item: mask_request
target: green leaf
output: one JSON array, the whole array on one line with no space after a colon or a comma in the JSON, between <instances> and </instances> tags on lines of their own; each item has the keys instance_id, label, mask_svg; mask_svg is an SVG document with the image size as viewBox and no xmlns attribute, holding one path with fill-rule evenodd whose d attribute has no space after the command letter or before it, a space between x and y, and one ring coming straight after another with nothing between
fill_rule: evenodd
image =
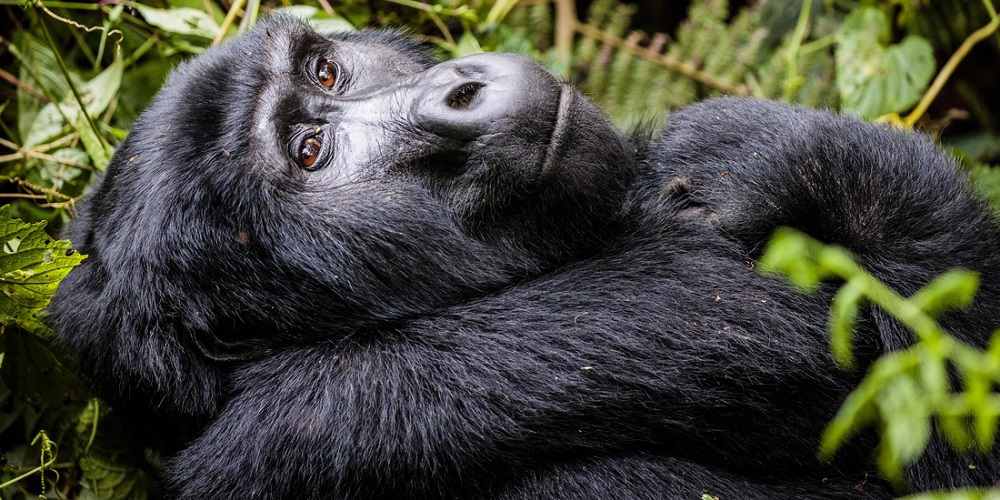
<instances>
[{"instance_id":1,"label":"green leaf","mask_svg":"<svg viewBox=\"0 0 1000 500\"><path fill-rule=\"evenodd\" d=\"M994 331L992 335L986 351L987 356L990 358L991 362L997 365L1000 365L1000 329Z\"/></svg>"},{"instance_id":2,"label":"green leaf","mask_svg":"<svg viewBox=\"0 0 1000 500\"><path fill-rule=\"evenodd\" d=\"M864 297L865 286L863 280L855 279L850 281L839 290L832 301L830 313L830 336L831 350L836 362L843 367L849 368L854 366L854 358L852 350L852 342L855 323L859 308Z\"/></svg>"},{"instance_id":3,"label":"green leaf","mask_svg":"<svg viewBox=\"0 0 1000 500\"><path fill-rule=\"evenodd\" d=\"M928 314L935 317L942 312L952 309L963 309L970 305L978 289L979 283L979 273L962 269L952 269L939 276L912 296L910 300Z\"/></svg>"},{"instance_id":4,"label":"green leaf","mask_svg":"<svg viewBox=\"0 0 1000 500\"><path fill-rule=\"evenodd\" d=\"M921 361L919 375L923 390L927 395L928 400L933 404L937 404L946 400L950 391L951 384L950 384L946 361L936 353L928 349L921 349L920 353L921 357Z\"/></svg>"},{"instance_id":5,"label":"green leaf","mask_svg":"<svg viewBox=\"0 0 1000 500\"><path fill-rule=\"evenodd\" d=\"M60 70L54 54L47 44L27 31L18 31L14 37L16 44L9 46L11 51L18 55L21 63L19 77L23 82L32 86L41 93L46 89L53 94L55 99L60 99L68 93L69 89L68 85ZM17 94L17 117L18 133L22 141L27 137L31 129L37 125L37 116L42 106L42 102L19 87ZM70 70L71 77L76 84L78 80L77 75Z\"/></svg>"},{"instance_id":6,"label":"green leaf","mask_svg":"<svg viewBox=\"0 0 1000 500\"><path fill-rule=\"evenodd\" d=\"M988 452L993 446L997 432L998 422L1000 422L1000 407L995 404L987 404L976 410L974 418L974 430L980 451L984 452Z\"/></svg>"},{"instance_id":7,"label":"green leaf","mask_svg":"<svg viewBox=\"0 0 1000 500\"><path fill-rule=\"evenodd\" d=\"M973 164L969 169L969 176L977 194L982 198L989 202L995 212L1000 212L1000 167L983 164Z\"/></svg>"},{"instance_id":8,"label":"green leaf","mask_svg":"<svg viewBox=\"0 0 1000 500\"><path fill-rule=\"evenodd\" d=\"M45 222L27 223L12 217L12 207L0 207L0 240L3 250L0 254L0 324L7 325L13 324L33 333L43 334L46 330L40 319L40 315L65 276L86 257L81 254L73 252L69 241L63 240L53 241L44 231Z\"/></svg>"},{"instance_id":9,"label":"green leaf","mask_svg":"<svg viewBox=\"0 0 1000 500\"><path fill-rule=\"evenodd\" d=\"M210 15L202 10L185 7L181 7L169 9L160 9L140 4L132 4L142 15L145 20L150 24L171 33L194 36L213 39L221 28Z\"/></svg>"},{"instance_id":10,"label":"green leaf","mask_svg":"<svg viewBox=\"0 0 1000 500\"><path fill-rule=\"evenodd\" d=\"M957 450L962 451L970 449L973 443L973 438L967 421L964 417L957 415L945 414L941 414L938 418L939 427L945 438L951 446Z\"/></svg>"},{"instance_id":11,"label":"green leaf","mask_svg":"<svg viewBox=\"0 0 1000 500\"><path fill-rule=\"evenodd\" d=\"M104 459L93 456L86 456L79 460L80 468L83 474L82 484L83 488L78 498L92 500L143 500L148 498L148 484L147 477L140 471L134 468L123 466Z\"/></svg>"},{"instance_id":12,"label":"green leaf","mask_svg":"<svg viewBox=\"0 0 1000 500\"><path fill-rule=\"evenodd\" d=\"M90 159L93 166L100 171L104 171L110 159L112 153L102 140L101 141L84 116L80 115L77 120L76 127L80 132L80 138L86 152Z\"/></svg>"},{"instance_id":13,"label":"green leaf","mask_svg":"<svg viewBox=\"0 0 1000 500\"><path fill-rule=\"evenodd\" d=\"M783 274L798 287L805 291L814 291L824 276L822 271L815 261L816 245L805 234L790 228L783 227L776 230L759 261L759 269L763 272L769 274Z\"/></svg>"},{"instance_id":14,"label":"green leaf","mask_svg":"<svg viewBox=\"0 0 1000 500\"><path fill-rule=\"evenodd\" d=\"M272 13L282 13L296 17L305 20L311 25L313 29L319 33L326 33L347 32L356 31L356 28L348 21L342 17L338 16L330 16L315 7L306 5L295 5L272 10Z\"/></svg>"},{"instance_id":15,"label":"green leaf","mask_svg":"<svg viewBox=\"0 0 1000 500\"><path fill-rule=\"evenodd\" d=\"M875 410L874 401L878 388L875 384L864 383L850 394L840 408L834 418L825 428L821 439L820 456L825 460L829 460L849 437L876 418L877 414Z\"/></svg>"},{"instance_id":16,"label":"green leaf","mask_svg":"<svg viewBox=\"0 0 1000 500\"><path fill-rule=\"evenodd\" d=\"M899 500L1000 500L1000 488L992 489L967 489L927 492L900 498Z\"/></svg>"},{"instance_id":17,"label":"green leaf","mask_svg":"<svg viewBox=\"0 0 1000 500\"><path fill-rule=\"evenodd\" d=\"M884 426L879 451L878 461L881 472L891 481L899 481L902 477L902 468L914 462L922 454L928 443L931 435L930 409L922 397L919 386L914 379L906 375L901 375L890 380L880 393L875 403L884 422Z\"/></svg>"},{"instance_id":18,"label":"green leaf","mask_svg":"<svg viewBox=\"0 0 1000 500\"><path fill-rule=\"evenodd\" d=\"M49 103L39 112L34 124L26 136L24 146L29 147L41 144L57 135L66 124L63 115L75 124L78 118L83 118L78 104L74 96L70 93L59 103ZM107 68L91 80L78 89L83 102L89 115L96 120L97 116L105 110L114 98L120 86L123 72L123 61L119 58Z\"/></svg>"},{"instance_id":19,"label":"green leaf","mask_svg":"<svg viewBox=\"0 0 1000 500\"><path fill-rule=\"evenodd\" d=\"M467 31L461 36L453 53L453 57L461 57L475 54L483 52L483 51L477 38L472 33Z\"/></svg>"},{"instance_id":20,"label":"green leaf","mask_svg":"<svg viewBox=\"0 0 1000 500\"><path fill-rule=\"evenodd\" d=\"M80 177L84 170L77 167L53 161L46 160L38 163L36 169L31 174L31 180L50 187L56 190L62 190L70 182ZM81 149L65 147L53 152L53 157L72 162L85 166L90 164L90 157Z\"/></svg>"},{"instance_id":21,"label":"green leaf","mask_svg":"<svg viewBox=\"0 0 1000 500\"><path fill-rule=\"evenodd\" d=\"M885 13L876 7L864 6L856 9L846 18L836 36L837 44L835 53L836 67L836 82L844 111L871 119L890 113L905 111L918 101L935 73L935 60L932 46L924 38L914 35L907 36L902 42L894 45L887 45L891 33L889 21Z\"/></svg>"}]
</instances>

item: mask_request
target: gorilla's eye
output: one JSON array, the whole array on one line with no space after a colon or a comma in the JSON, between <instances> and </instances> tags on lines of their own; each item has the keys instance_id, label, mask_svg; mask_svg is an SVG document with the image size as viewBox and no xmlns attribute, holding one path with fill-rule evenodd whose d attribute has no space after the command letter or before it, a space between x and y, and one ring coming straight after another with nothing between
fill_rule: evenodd
<instances>
[{"instance_id":1,"label":"gorilla's eye","mask_svg":"<svg viewBox=\"0 0 1000 500\"><path fill-rule=\"evenodd\" d=\"M336 64L327 59L322 59L317 63L316 74L316 79L322 86L328 89L333 89L337 83L338 75L338 68Z\"/></svg>"},{"instance_id":2,"label":"gorilla's eye","mask_svg":"<svg viewBox=\"0 0 1000 500\"><path fill-rule=\"evenodd\" d=\"M319 134L305 138L300 146L296 158L297 162L306 170L314 170L320 166L316 164L320 156L322 145Z\"/></svg>"}]
</instances>

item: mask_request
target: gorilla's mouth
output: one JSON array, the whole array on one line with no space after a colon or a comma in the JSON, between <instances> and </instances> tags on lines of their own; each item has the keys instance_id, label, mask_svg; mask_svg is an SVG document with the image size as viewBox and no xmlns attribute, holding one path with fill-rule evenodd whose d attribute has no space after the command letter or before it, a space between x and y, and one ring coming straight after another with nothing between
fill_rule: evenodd
<instances>
[{"instance_id":1,"label":"gorilla's mouth","mask_svg":"<svg viewBox=\"0 0 1000 500\"><path fill-rule=\"evenodd\" d=\"M569 115L575 98L576 92L569 84L561 83L560 88L559 102L553 126L552 133L549 143L542 161L540 172L543 176L549 174L554 167L558 164L557 159L565 142L566 133L568 129Z\"/></svg>"}]
</instances>

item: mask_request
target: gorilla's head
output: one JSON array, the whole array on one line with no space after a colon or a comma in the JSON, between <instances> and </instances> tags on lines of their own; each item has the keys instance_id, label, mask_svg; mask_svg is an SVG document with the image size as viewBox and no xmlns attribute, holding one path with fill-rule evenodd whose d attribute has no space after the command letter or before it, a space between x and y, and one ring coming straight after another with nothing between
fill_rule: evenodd
<instances>
[{"instance_id":1,"label":"gorilla's head","mask_svg":"<svg viewBox=\"0 0 1000 500\"><path fill-rule=\"evenodd\" d=\"M338 339L365 334L365 324L396 321L478 296L595 250L614 225L635 159L628 143L587 99L524 57L484 54L436 64L412 42L393 32L367 32L322 36L296 20L278 17L262 22L252 32L180 66L136 124L70 230L75 244L90 257L64 283L51 309L59 335L78 351L89 373L121 382L111 393L124 393L126 386L163 397L163 404L191 413L211 411L215 365L227 359L239 359L294 340Z\"/></svg>"}]
</instances>

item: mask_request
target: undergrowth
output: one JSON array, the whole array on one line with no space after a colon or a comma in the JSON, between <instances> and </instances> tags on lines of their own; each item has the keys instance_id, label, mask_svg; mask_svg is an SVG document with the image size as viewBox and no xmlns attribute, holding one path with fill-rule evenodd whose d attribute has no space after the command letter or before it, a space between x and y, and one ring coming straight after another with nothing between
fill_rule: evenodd
<instances>
[{"instance_id":1,"label":"undergrowth","mask_svg":"<svg viewBox=\"0 0 1000 500\"><path fill-rule=\"evenodd\" d=\"M71 253L69 243L52 237L73 214L76 204L175 65L249 29L262 16L279 10L306 19L321 31L351 30L369 27L404 26L446 59L489 49L527 54L586 91L621 127L663 123L673 109L716 95L756 96L838 111L900 127L913 127L935 136L961 160L981 194L1000 208L1000 160L999 81L975 64L995 63L1000 55L1000 21L990 0L765 0L745 2L698 0L671 3L688 9L673 25L645 26L642 14L660 3L593 0L579 13L573 0L401 0L292 3L274 0L208 0L78 1L0 0L0 13L14 29L0 34L0 197L0 330L0 495L4 498L144 498L160 460L136 438L118 432L115 412L93 396L78 378L70 356L57 350L44 323L44 308L61 279L86 256ZM915 328L920 342L879 362L828 430L824 451L832 451L859 425L856 410L889 393L903 391L925 379L892 367L903 364L917 371L950 362L961 368L962 359L995 368L996 342L984 353L956 344L928 318ZM833 275L854 284L852 308L861 297L882 308L923 307L917 298L902 298L875 282L845 256L785 232L775 244L776 256L795 246L817 276ZM905 425L908 432L924 437L929 418L948 419L960 394L938 390L918 414L882 415L888 426ZM996 422L995 395L978 384L970 415L987 415L967 439L951 434L954 444L992 445ZM949 274L928 286L945 304L966 297L974 288L968 275ZM903 449L889 441L879 462L889 479L922 452L922 445ZM849 326L836 308L831 339L839 360L849 361ZM927 354L930 344L954 346ZM974 498L982 492L965 492L954 498Z\"/></svg>"}]
</instances>

